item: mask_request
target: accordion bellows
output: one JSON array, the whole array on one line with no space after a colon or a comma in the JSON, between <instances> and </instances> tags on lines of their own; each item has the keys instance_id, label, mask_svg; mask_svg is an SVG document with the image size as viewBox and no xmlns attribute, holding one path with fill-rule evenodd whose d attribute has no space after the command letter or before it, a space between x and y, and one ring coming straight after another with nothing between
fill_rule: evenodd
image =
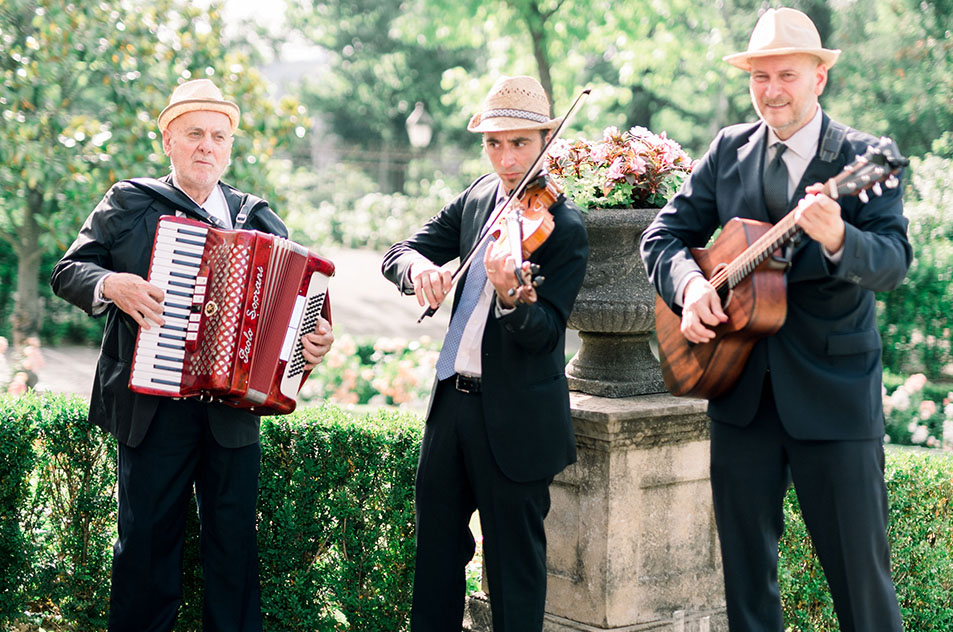
<instances>
[{"instance_id":1,"label":"accordion bellows","mask_svg":"<svg viewBox=\"0 0 953 632\"><path fill-rule=\"evenodd\" d=\"M294 410L298 392L307 376L300 338L313 330L320 314L330 321L330 307L327 297L328 282L334 271L334 264L288 239L250 230L224 230L190 219L164 215L158 223L147 280L164 291L163 316L167 324L139 330L129 386L137 393L176 397L198 397L263 414L284 414Z\"/></svg>"}]
</instances>

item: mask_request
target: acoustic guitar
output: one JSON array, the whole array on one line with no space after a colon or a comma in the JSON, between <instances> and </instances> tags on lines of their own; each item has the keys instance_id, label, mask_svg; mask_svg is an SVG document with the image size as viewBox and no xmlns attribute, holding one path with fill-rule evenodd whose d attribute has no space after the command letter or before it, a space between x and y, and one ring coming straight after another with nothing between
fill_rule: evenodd
<instances>
[{"instance_id":1,"label":"acoustic guitar","mask_svg":"<svg viewBox=\"0 0 953 632\"><path fill-rule=\"evenodd\" d=\"M756 341L778 331L786 320L786 272L790 261L782 256L782 250L789 245L794 246L804 233L795 223L796 210L792 210L775 224L740 218L731 218L710 248L692 248L691 253L704 275L719 293L728 321L715 328L716 337L707 343L695 344L685 339L680 330L681 320L660 298L656 298L656 323L660 361L665 384L673 395L709 399L718 396L732 386L739 377ZM901 156L893 140L883 138L824 185L824 192L834 199L848 195L858 195L866 203L868 188L879 196L882 182L889 188L895 188L899 182L896 173L910 161Z\"/></svg>"}]
</instances>

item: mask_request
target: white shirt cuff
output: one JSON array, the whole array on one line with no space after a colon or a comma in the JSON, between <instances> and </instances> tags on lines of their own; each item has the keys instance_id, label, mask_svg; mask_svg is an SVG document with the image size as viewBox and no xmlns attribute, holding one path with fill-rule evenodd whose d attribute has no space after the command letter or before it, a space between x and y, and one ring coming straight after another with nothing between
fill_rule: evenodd
<instances>
[{"instance_id":1,"label":"white shirt cuff","mask_svg":"<svg viewBox=\"0 0 953 632\"><path fill-rule=\"evenodd\" d=\"M114 301L102 297L101 291L105 280L112 273L101 276L94 288L92 304L91 310L93 315L99 315Z\"/></svg>"},{"instance_id":2,"label":"white shirt cuff","mask_svg":"<svg viewBox=\"0 0 953 632\"><path fill-rule=\"evenodd\" d=\"M516 306L509 308L503 306L497 297L494 301L494 312L496 317L499 318L507 315L512 313L516 310Z\"/></svg>"},{"instance_id":3,"label":"white shirt cuff","mask_svg":"<svg viewBox=\"0 0 953 632\"><path fill-rule=\"evenodd\" d=\"M822 251L827 259L834 264L838 264L841 260L843 256L844 247L842 245L837 251L833 253L829 253L826 247L822 246Z\"/></svg>"}]
</instances>

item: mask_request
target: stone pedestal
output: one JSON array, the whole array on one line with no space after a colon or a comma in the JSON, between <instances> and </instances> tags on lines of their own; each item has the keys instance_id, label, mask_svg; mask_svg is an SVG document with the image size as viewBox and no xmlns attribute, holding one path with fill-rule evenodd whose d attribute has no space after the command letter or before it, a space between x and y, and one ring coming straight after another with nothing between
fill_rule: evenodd
<instances>
[{"instance_id":1,"label":"stone pedestal","mask_svg":"<svg viewBox=\"0 0 953 632\"><path fill-rule=\"evenodd\" d=\"M551 487L552 507L546 522L549 568L545 632L677 630L681 632L726 631L722 573L710 493L708 423L703 400L678 399L664 393L625 398L608 398L572 392L571 397L579 459L557 477ZM469 600L466 630L492 630L486 598L478 595Z\"/></svg>"}]
</instances>

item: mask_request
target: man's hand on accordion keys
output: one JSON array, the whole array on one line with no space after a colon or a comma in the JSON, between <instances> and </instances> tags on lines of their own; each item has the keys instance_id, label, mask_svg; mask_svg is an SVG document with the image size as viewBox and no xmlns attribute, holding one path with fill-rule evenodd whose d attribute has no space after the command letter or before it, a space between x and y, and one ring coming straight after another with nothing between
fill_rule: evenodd
<instances>
[{"instance_id":1,"label":"man's hand on accordion keys","mask_svg":"<svg viewBox=\"0 0 953 632\"><path fill-rule=\"evenodd\" d=\"M164 298L164 291L137 275L129 273L110 273L104 280L102 286L102 293L105 298L112 301L119 309L128 314L145 330L150 330L150 323L160 326L164 325L163 310L161 302Z\"/></svg>"},{"instance_id":2,"label":"man's hand on accordion keys","mask_svg":"<svg viewBox=\"0 0 953 632\"><path fill-rule=\"evenodd\" d=\"M302 354L307 362L305 369L310 370L320 363L325 355L329 351L334 340L331 325L326 319L319 317L313 332L302 336Z\"/></svg>"}]
</instances>

